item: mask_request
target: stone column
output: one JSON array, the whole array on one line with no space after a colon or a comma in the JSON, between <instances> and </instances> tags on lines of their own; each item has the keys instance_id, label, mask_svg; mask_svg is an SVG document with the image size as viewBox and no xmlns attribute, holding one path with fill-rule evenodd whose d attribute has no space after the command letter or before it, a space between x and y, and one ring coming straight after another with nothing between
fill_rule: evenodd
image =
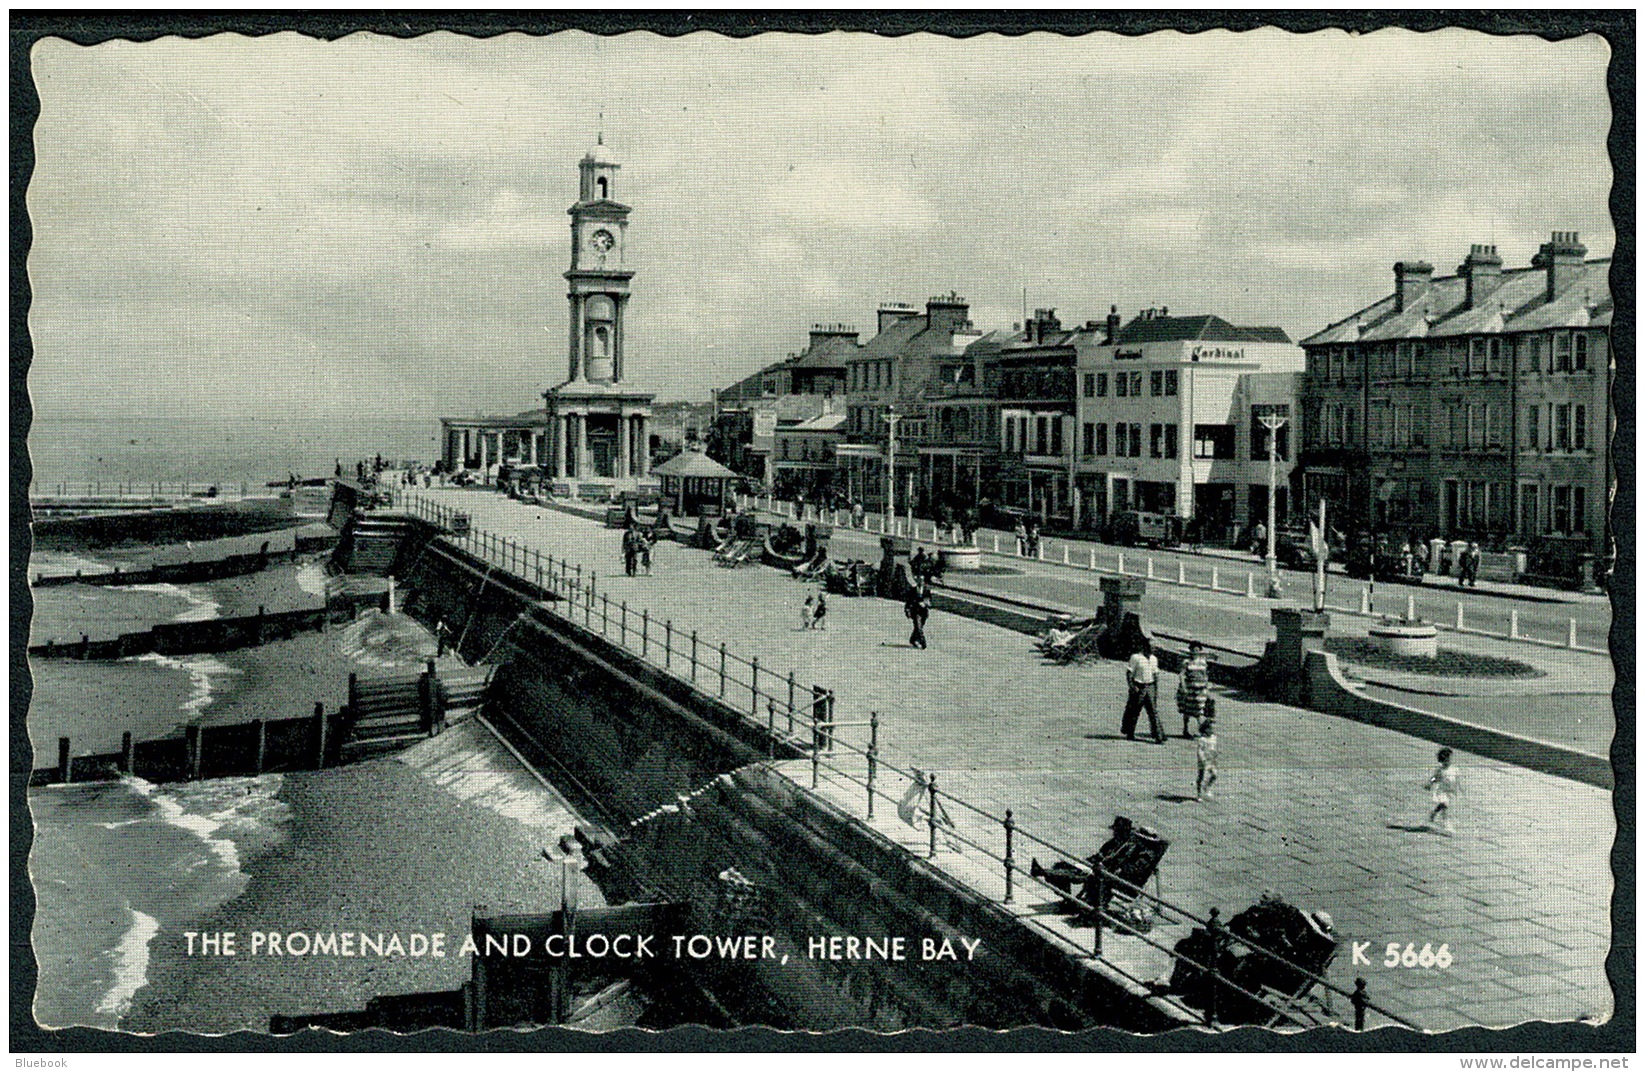
<instances>
[{"instance_id":1,"label":"stone column","mask_svg":"<svg viewBox=\"0 0 1645 1072\"><path fill-rule=\"evenodd\" d=\"M463 470L468 469L468 459L471 453L471 432L467 429L462 429L460 433L461 438L460 449L460 456L458 460L457 468Z\"/></svg>"},{"instance_id":2,"label":"stone column","mask_svg":"<svg viewBox=\"0 0 1645 1072\"><path fill-rule=\"evenodd\" d=\"M619 479L626 479L634 475L631 469L631 436L633 421L629 415L619 411L617 423L617 458L613 476Z\"/></svg>"},{"instance_id":3,"label":"stone column","mask_svg":"<svg viewBox=\"0 0 1645 1072\"><path fill-rule=\"evenodd\" d=\"M575 473L579 479L587 479L592 475L588 460L588 439L587 430L588 413L576 413L577 440Z\"/></svg>"},{"instance_id":4,"label":"stone column","mask_svg":"<svg viewBox=\"0 0 1645 1072\"><path fill-rule=\"evenodd\" d=\"M489 437L483 432L478 433L479 461L479 467L483 475L488 465L488 441Z\"/></svg>"},{"instance_id":5,"label":"stone column","mask_svg":"<svg viewBox=\"0 0 1645 1072\"><path fill-rule=\"evenodd\" d=\"M556 479L563 480L568 476L567 460L568 444L567 418L565 414L556 412L551 419L554 431L554 474Z\"/></svg>"},{"instance_id":6,"label":"stone column","mask_svg":"<svg viewBox=\"0 0 1645 1072\"><path fill-rule=\"evenodd\" d=\"M615 302L615 322L613 326L612 352L613 362L613 383L620 383L623 377L624 361L624 328L628 295L620 295Z\"/></svg>"},{"instance_id":7,"label":"stone column","mask_svg":"<svg viewBox=\"0 0 1645 1072\"><path fill-rule=\"evenodd\" d=\"M639 438L637 475L641 477L649 476L649 416L641 415L637 420Z\"/></svg>"}]
</instances>

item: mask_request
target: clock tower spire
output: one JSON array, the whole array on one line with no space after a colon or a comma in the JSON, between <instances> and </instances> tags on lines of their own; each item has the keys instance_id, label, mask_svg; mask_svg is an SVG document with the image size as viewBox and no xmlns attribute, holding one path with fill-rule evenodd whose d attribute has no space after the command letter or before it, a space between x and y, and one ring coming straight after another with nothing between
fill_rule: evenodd
<instances>
[{"instance_id":1,"label":"clock tower spire","mask_svg":"<svg viewBox=\"0 0 1645 1072\"><path fill-rule=\"evenodd\" d=\"M579 200L570 207L572 244L570 267L566 274L570 312L569 347L569 380L606 384L621 383L623 375L624 318L633 271L626 267L625 252L629 207L617 199L620 165L612 160L600 133L596 144L579 162Z\"/></svg>"}]
</instances>

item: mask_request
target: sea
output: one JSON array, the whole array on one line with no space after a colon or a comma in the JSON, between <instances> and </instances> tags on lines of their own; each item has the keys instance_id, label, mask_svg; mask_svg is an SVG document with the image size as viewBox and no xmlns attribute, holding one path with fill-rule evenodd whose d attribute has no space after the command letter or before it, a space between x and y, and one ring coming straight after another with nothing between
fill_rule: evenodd
<instances>
[{"instance_id":1,"label":"sea","mask_svg":"<svg viewBox=\"0 0 1645 1072\"><path fill-rule=\"evenodd\" d=\"M202 416L187 419L114 416L86 418L36 417L27 437L35 491L55 490L56 485L190 483L253 489L289 477L331 476L339 462L351 473L355 461L382 456L387 461L432 463L440 457L439 418L380 418L358 413L336 416L283 418Z\"/></svg>"},{"instance_id":2,"label":"sea","mask_svg":"<svg viewBox=\"0 0 1645 1072\"><path fill-rule=\"evenodd\" d=\"M37 893L33 940L40 973L33 1009L38 1022L49 1027L84 1026L115 1028L147 981L151 941L157 933L183 930L240 894L248 882L246 863L286 841L290 810L279 798L280 774L160 786L136 778L35 789L28 794L36 839L28 862ZM37 418L27 435L36 492L56 485L190 483L255 489L290 476L325 476L360 459L432 463L438 456L438 420L359 418L230 419L206 416L188 420L111 416L94 418ZM70 623L112 625L99 635L161 621L212 619L219 610L205 586L154 585L86 593L72 587L37 590L35 631L71 635ZM85 690L90 699L135 689L150 701L174 705L178 723L196 718L213 702L214 682L233 669L207 656L174 659L152 656L107 667L108 680ZM131 549L110 552L35 552L29 573L92 572L130 564ZM309 589L314 578L300 575L296 582Z\"/></svg>"}]
</instances>

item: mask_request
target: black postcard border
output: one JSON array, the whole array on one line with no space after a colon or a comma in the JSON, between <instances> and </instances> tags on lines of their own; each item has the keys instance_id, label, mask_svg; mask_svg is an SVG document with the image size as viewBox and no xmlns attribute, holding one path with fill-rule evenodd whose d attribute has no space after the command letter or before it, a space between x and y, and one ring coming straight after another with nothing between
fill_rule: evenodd
<instances>
[{"instance_id":1,"label":"black postcard border","mask_svg":"<svg viewBox=\"0 0 1645 1072\"><path fill-rule=\"evenodd\" d=\"M1635 1049L1636 870L1633 849L1636 810L1634 637L1635 575L1635 52L1638 19L1630 9L1587 11L1234 11L1168 12L577 11L519 14L460 12L227 12L11 13L10 666L10 1053L180 1052L823 1052L864 1051L892 1052L1627 1052ZM1460 28L1558 39L1596 32L1608 41L1612 53L1607 79L1614 119L1608 141L1614 175L1610 206L1617 236L1613 267L1616 438L1611 445L1617 487L1611 510L1617 549L1610 642L1615 671L1614 807L1618 830L1613 852L1612 948L1606 966L1615 993L1616 1013L1606 1025L1532 1024L1503 1029L1468 1028L1431 1036L1391 1027L1361 1034L1330 1028L1283 1036L1253 1028L1218 1034L1186 1030L1145 1037L1105 1028L1070 1035L1042 1029L800 1033L755 1028L721 1031L684 1027L657 1033L630 1029L599 1035L554 1028L469 1035L443 1030L401 1036L376 1029L345 1036L313 1030L284 1038L263 1034L141 1036L84 1028L44 1031L31 1018L36 970L30 939L35 898L26 867L32 832L25 787L33 759L24 722L32 690L25 647L32 607L26 577L30 545L28 490L33 476L26 443L32 417L26 380L32 354L27 322L31 294L26 265L32 234L25 199L33 167L32 134L40 103L31 83L30 49L45 36L84 43L235 32L254 36L289 30L328 40L363 31L405 38L440 30L485 37L513 31L542 34L571 29L604 34L643 30L669 36L705 30L738 37L773 31L808 33L847 30L897 36L921 31L963 38L983 34L1245 30L1267 26L1293 31Z\"/></svg>"}]
</instances>

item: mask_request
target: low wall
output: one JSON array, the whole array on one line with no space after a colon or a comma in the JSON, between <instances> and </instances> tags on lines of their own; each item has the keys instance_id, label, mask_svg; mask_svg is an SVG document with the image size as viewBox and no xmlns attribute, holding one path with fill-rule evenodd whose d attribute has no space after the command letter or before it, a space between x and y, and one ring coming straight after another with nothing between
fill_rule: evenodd
<instances>
[{"instance_id":1,"label":"low wall","mask_svg":"<svg viewBox=\"0 0 1645 1072\"><path fill-rule=\"evenodd\" d=\"M1615 786L1609 758L1597 756L1370 697L1352 688L1341 672L1335 655L1324 652L1309 652L1306 659L1305 668L1308 707L1321 711L1393 730L1490 759L1494 759L1609 790Z\"/></svg>"}]
</instances>

